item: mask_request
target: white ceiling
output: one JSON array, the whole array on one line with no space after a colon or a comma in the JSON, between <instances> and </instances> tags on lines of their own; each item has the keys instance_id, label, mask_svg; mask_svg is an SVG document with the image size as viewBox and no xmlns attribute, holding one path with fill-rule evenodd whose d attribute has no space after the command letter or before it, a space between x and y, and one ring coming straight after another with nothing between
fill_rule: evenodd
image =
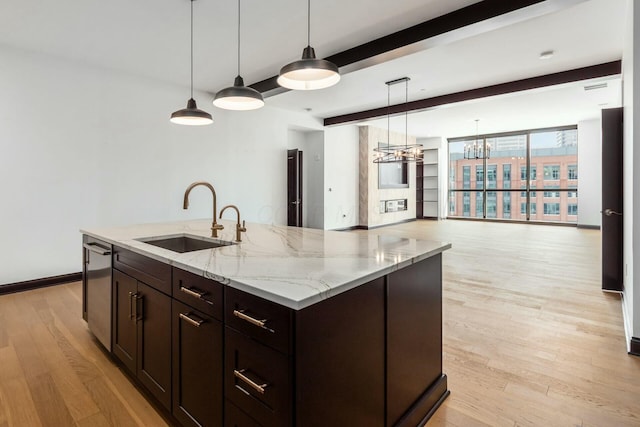
<instances>
[{"instance_id":1,"label":"white ceiling","mask_svg":"<svg viewBox=\"0 0 640 427\"><path fill-rule=\"evenodd\" d=\"M626 1L620 0L576 0L577 5L475 35L437 44L407 56L344 74L340 83L333 88L309 92L287 92L267 98L268 105L295 110L310 108L313 116L325 117L385 106L387 101L386 81L406 76L411 78L409 99L413 100L621 59ZM57 0L5 0L0 3L0 43L187 87L189 80L189 0ZM438 135L457 136L475 133L475 118L480 118L482 133L504 130L506 118L515 126L534 128L537 122L563 124L597 116L603 102L613 106L620 103L620 80L613 80L605 91L611 98L592 100L585 96L582 83L441 108L410 115L409 132L419 136ZM311 5L311 42L319 57L324 57L477 2L473 0L314 0ZM299 58L306 43L306 2L302 0L242 0L242 74L248 84L276 75L282 65ZM194 3L195 25L195 86L212 93L231 84L236 73L236 0L199 0ZM392 89L392 103L404 102L404 90L395 85ZM553 58L543 61L538 58L539 53L550 49L556 52ZM374 123L387 127L385 119ZM405 127L404 122L391 125Z\"/></svg>"}]
</instances>

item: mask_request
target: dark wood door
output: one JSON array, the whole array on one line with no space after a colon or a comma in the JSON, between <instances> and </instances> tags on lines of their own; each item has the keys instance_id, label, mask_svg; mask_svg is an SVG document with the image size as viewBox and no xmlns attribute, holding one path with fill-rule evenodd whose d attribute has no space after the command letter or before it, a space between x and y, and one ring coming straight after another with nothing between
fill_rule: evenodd
<instances>
[{"instance_id":1,"label":"dark wood door","mask_svg":"<svg viewBox=\"0 0 640 427\"><path fill-rule=\"evenodd\" d=\"M221 426L223 421L223 335L222 323L174 299L172 303L173 321L173 331L172 335L173 343L173 414L180 422L184 426L202 427Z\"/></svg>"},{"instance_id":2,"label":"dark wood door","mask_svg":"<svg viewBox=\"0 0 640 427\"><path fill-rule=\"evenodd\" d=\"M303 203L302 195L302 168L303 152L297 149L287 150L287 225L292 226L302 227L302 201Z\"/></svg>"},{"instance_id":3,"label":"dark wood door","mask_svg":"<svg viewBox=\"0 0 640 427\"><path fill-rule=\"evenodd\" d=\"M602 258L602 289L612 291L622 291L623 279L623 220L622 216L623 204L623 108L618 108L602 110ZM587 173L586 170L579 173Z\"/></svg>"},{"instance_id":4,"label":"dark wood door","mask_svg":"<svg viewBox=\"0 0 640 427\"><path fill-rule=\"evenodd\" d=\"M113 353L134 376L136 371L137 334L134 307L134 299L137 295L137 280L117 270L113 270L113 284L112 288L113 296L112 300L113 302L112 329L113 345L112 349Z\"/></svg>"},{"instance_id":5,"label":"dark wood door","mask_svg":"<svg viewBox=\"0 0 640 427\"><path fill-rule=\"evenodd\" d=\"M138 341L137 352L137 377L142 383L158 400L167 409L171 409L171 298L166 295L143 283L138 281L138 295L134 302L136 306L136 313Z\"/></svg>"}]
</instances>

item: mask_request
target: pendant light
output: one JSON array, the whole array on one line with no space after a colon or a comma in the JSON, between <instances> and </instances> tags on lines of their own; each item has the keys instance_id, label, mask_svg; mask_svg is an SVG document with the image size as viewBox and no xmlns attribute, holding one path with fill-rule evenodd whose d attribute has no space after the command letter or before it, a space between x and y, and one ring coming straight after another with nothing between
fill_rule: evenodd
<instances>
[{"instance_id":1,"label":"pendant light","mask_svg":"<svg viewBox=\"0 0 640 427\"><path fill-rule=\"evenodd\" d=\"M205 111L198 109L195 101L193 97L193 2L196 0L190 0L191 4L191 65L191 77L190 84L191 96L187 103L187 108L172 112L170 120L173 123L184 125L207 125L213 122L212 116Z\"/></svg>"},{"instance_id":2,"label":"pendant light","mask_svg":"<svg viewBox=\"0 0 640 427\"><path fill-rule=\"evenodd\" d=\"M390 141L390 94L391 86L400 83L405 83L405 106L408 102L408 87L409 77L404 77L398 79L386 82L388 90L387 117L387 140L386 144L382 145L378 142L378 146L374 149L374 163L404 163L422 161L423 157L422 144L408 144L408 108L405 108L405 145L392 145Z\"/></svg>"},{"instance_id":3,"label":"pendant light","mask_svg":"<svg viewBox=\"0 0 640 427\"><path fill-rule=\"evenodd\" d=\"M255 89L245 86L243 79L240 74L240 0L238 0L238 44L237 65L238 73L233 86L225 88L217 93L213 101L213 105L222 109L235 110L251 110L260 108L264 106L264 102L262 94Z\"/></svg>"},{"instance_id":4,"label":"pendant light","mask_svg":"<svg viewBox=\"0 0 640 427\"><path fill-rule=\"evenodd\" d=\"M277 83L283 87L296 90L313 90L326 88L335 85L340 79L338 67L330 61L316 58L314 49L310 45L310 0L308 0L308 45L303 51L301 59L288 64L281 68Z\"/></svg>"}]
</instances>

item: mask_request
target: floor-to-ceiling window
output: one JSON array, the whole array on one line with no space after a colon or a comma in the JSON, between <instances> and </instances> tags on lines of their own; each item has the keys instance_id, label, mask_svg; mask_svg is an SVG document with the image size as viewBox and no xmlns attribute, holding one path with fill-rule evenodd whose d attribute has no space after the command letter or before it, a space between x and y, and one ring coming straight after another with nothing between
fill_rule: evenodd
<instances>
[{"instance_id":1,"label":"floor-to-ceiling window","mask_svg":"<svg viewBox=\"0 0 640 427\"><path fill-rule=\"evenodd\" d=\"M578 210L577 126L569 126L560 128L540 129L453 139L449 139L449 217L460 217L576 223Z\"/></svg>"}]
</instances>

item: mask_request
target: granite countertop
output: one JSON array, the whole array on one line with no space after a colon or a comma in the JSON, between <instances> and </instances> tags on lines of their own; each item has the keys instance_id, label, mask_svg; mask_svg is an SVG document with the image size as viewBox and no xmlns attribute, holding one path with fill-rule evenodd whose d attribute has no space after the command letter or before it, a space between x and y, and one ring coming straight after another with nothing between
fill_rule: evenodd
<instances>
[{"instance_id":1,"label":"granite countertop","mask_svg":"<svg viewBox=\"0 0 640 427\"><path fill-rule=\"evenodd\" d=\"M178 253L136 240L143 238L185 235L205 239L210 237L211 219L163 223L145 224L108 228L93 228L79 230L83 233L135 252L250 293L296 310L301 309L404 267L442 252L451 247L449 243L376 235L375 230L364 233L341 231L333 231L249 223L240 243L216 248L184 253ZM219 220L225 227L219 234L221 240L231 241L235 240L235 221Z\"/></svg>"}]
</instances>

